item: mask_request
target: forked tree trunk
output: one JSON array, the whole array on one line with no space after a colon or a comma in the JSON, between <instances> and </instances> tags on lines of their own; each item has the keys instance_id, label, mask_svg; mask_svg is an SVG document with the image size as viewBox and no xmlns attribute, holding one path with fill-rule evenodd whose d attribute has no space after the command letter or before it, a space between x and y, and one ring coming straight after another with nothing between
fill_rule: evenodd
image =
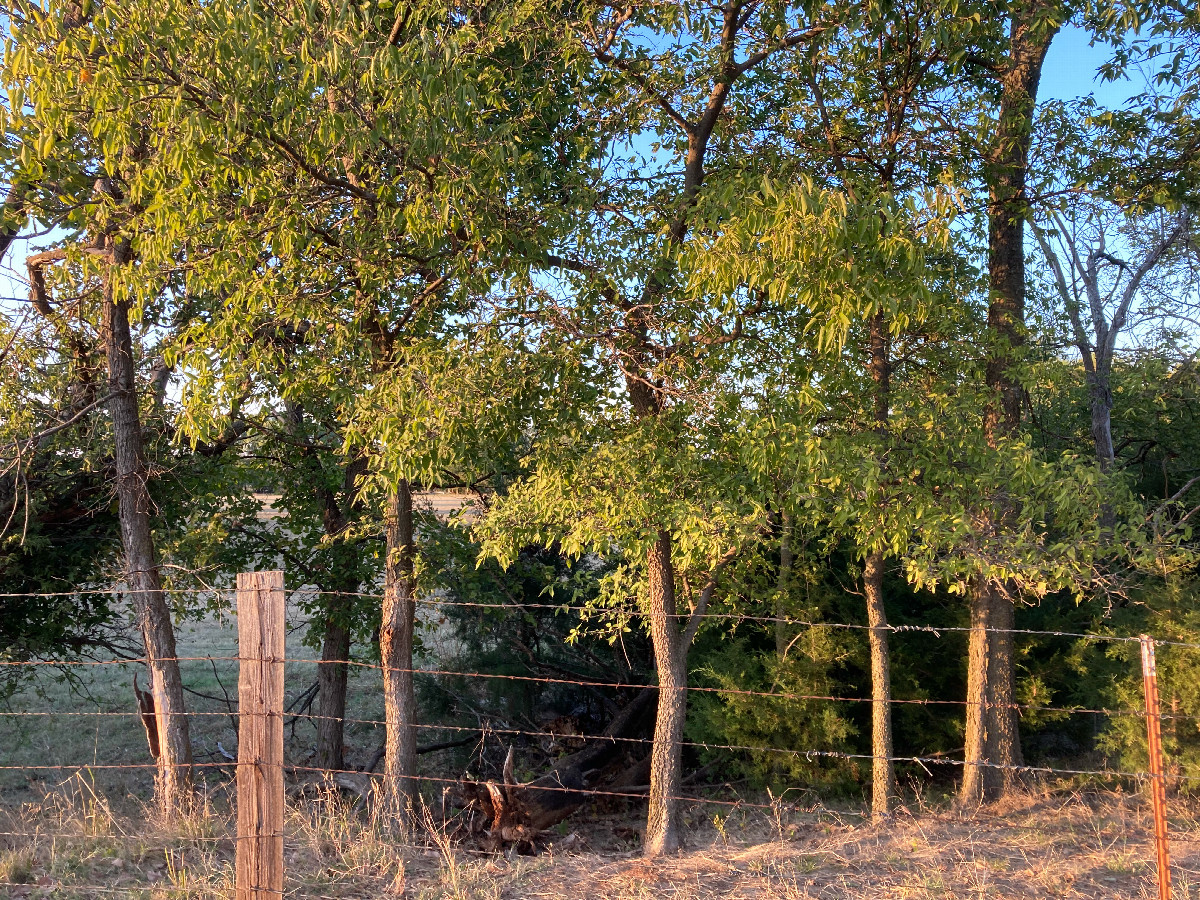
<instances>
[{"instance_id":1,"label":"forked tree trunk","mask_svg":"<svg viewBox=\"0 0 1200 900\"><path fill-rule=\"evenodd\" d=\"M884 554L876 552L867 556L864 568L864 591L868 616L872 689L872 817L878 821L890 815L891 802L895 792L894 777L891 705L890 666L887 620L884 604L883 584L884 566Z\"/></svg>"},{"instance_id":2,"label":"forked tree trunk","mask_svg":"<svg viewBox=\"0 0 1200 900\"><path fill-rule=\"evenodd\" d=\"M1010 6L1009 54L1000 76L1000 106L994 143L985 165L985 178L989 188L989 305L987 323L991 344L986 365L986 384L995 394L983 421L988 442L997 447L1002 437L1014 435L1020 424L1022 388L1014 373L1015 353L1025 340L1025 267L1024 228L1029 206L1026 185L1037 90L1046 53L1062 22L1064 6L1059 0L1030 0ZM961 790L961 800L969 805L1002 793L1008 780L994 768L972 774L970 770L1022 757L1014 717L986 704L1014 694L1012 635L1004 637L979 636L986 658L969 657L968 682L967 768ZM972 629L1013 620L1014 590L991 582L973 586L970 599ZM993 514L1005 521L1018 513L1004 497ZM971 709L987 715L972 727ZM972 630L972 650L978 632Z\"/></svg>"},{"instance_id":3,"label":"forked tree trunk","mask_svg":"<svg viewBox=\"0 0 1200 900\"><path fill-rule=\"evenodd\" d=\"M659 691L654 740L651 756L650 792L644 852L648 858L675 852L680 846L677 813L681 784L681 752L687 700L686 654L676 609L675 577L671 555L673 542L667 532L661 530L648 555L649 583L649 620L658 678Z\"/></svg>"},{"instance_id":4,"label":"forked tree trunk","mask_svg":"<svg viewBox=\"0 0 1200 900\"><path fill-rule=\"evenodd\" d=\"M413 642L415 618L415 593L414 574L415 546L411 487L407 481L401 481L389 498L386 519L386 549L385 586L379 642L383 669L383 683L386 729L385 754L385 787L391 810L406 824L412 824L418 790L416 780L416 706L413 673Z\"/></svg>"},{"instance_id":5,"label":"forked tree trunk","mask_svg":"<svg viewBox=\"0 0 1200 900\"><path fill-rule=\"evenodd\" d=\"M151 533L150 512L152 505L147 486L148 474L143 445L127 302L115 299L110 272L103 285L103 327L109 373L110 413L112 420L120 529L125 560L125 577L135 606L146 655L154 707L154 724L158 745L156 795L160 811L167 817L185 804L191 780L192 755L171 615L164 597ZM127 242L110 246L110 266L125 265L131 256Z\"/></svg>"},{"instance_id":6,"label":"forked tree trunk","mask_svg":"<svg viewBox=\"0 0 1200 900\"><path fill-rule=\"evenodd\" d=\"M351 598L338 595L327 600L321 661L318 667L319 715L317 722L317 762L320 767L335 771L344 769L344 722L346 703L348 661L351 645L351 634L345 623Z\"/></svg>"}]
</instances>

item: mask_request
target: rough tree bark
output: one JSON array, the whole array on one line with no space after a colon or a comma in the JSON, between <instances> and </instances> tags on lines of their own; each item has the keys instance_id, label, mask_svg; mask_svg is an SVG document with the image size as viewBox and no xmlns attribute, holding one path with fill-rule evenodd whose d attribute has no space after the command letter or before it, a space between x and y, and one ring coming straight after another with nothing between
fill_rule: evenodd
<instances>
[{"instance_id":1,"label":"rough tree bark","mask_svg":"<svg viewBox=\"0 0 1200 900\"><path fill-rule=\"evenodd\" d=\"M1006 768L987 770L993 774L997 792L1001 794L1014 784L1018 776L1012 767L1022 766L1024 762L1019 732L1019 712L1016 708L1014 629L1015 623L1015 605L1012 597L1004 595L1001 585L991 585L993 594L989 602L989 623L991 630L991 668L996 675L987 679L989 687L989 715L988 756L998 765ZM988 786L992 781L985 781L985 794L989 793Z\"/></svg>"},{"instance_id":2,"label":"rough tree bark","mask_svg":"<svg viewBox=\"0 0 1200 900\"><path fill-rule=\"evenodd\" d=\"M106 238L110 269L103 284L103 329L109 372L109 408L112 421L120 528L125 559L125 575L145 646L158 743L156 794L160 811L167 816L185 804L191 779L192 754L171 616L164 597L151 532L150 512L153 505L147 487L148 476L138 407L128 303L115 297L111 269L129 263L131 253L127 241Z\"/></svg>"},{"instance_id":3,"label":"rough tree bark","mask_svg":"<svg viewBox=\"0 0 1200 900\"><path fill-rule=\"evenodd\" d=\"M966 703L965 750L963 778L960 788L960 802L964 805L977 805L989 791L995 791L995 785L985 783L989 774L994 774L995 770L986 768L980 764L988 758L985 749L987 741L989 711L988 672L991 655L989 640L990 604L978 600L989 597L986 585L972 583L971 592L968 656L968 677Z\"/></svg>"},{"instance_id":4,"label":"rough tree bark","mask_svg":"<svg viewBox=\"0 0 1200 900\"><path fill-rule=\"evenodd\" d=\"M891 802L895 793L894 780L893 749L888 631L883 592L884 556L877 552L867 555L864 567L864 592L868 616L872 689L872 817L876 820L884 819L890 814Z\"/></svg>"},{"instance_id":5,"label":"rough tree bark","mask_svg":"<svg viewBox=\"0 0 1200 900\"><path fill-rule=\"evenodd\" d=\"M386 727L385 760L385 787L390 808L403 824L411 824L417 795L416 772L416 706L413 675L413 641L415 617L415 592L414 575L415 547L411 485L402 480L389 498L386 519L386 545L385 586L379 642L383 669L383 687Z\"/></svg>"},{"instance_id":6,"label":"rough tree bark","mask_svg":"<svg viewBox=\"0 0 1200 900\"><path fill-rule=\"evenodd\" d=\"M891 704L890 662L887 621L883 591L884 553L876 550L867 556L864 566L864 594L868 616L872 687L872 817L879 821L889 815L892 799L895 793ZM869 329L870 361L869 367L875 390L875 408L874 413L876 432L881 438L886 437L890 412L891 346L886 315L881 309L871 320Z\"/></svg>"},{"instance_id":7,"label":"rough tree bark","mask_svg":"<svg viewBox=\"0 0 1200 900\"><path fill-rule=\"evenodd\" d=\"M774 615L776 619L774 631L777 657L781 660L786 652L790 639L790 632L785 622L788 613L787 600L791 588L794 565L793 536L794 524L792 515L785 510L781 513L780 530L780 563L778 576L777 593Z\"/></svg>"},{"instance_id":8,"label":"rough tree bark","mask_svg":"<svg viewBox=\"0 0 1200 900\"><path fill-rule=\"evenodd\" d=\"M327 599L321 658L318 668L319 717L317 721L317 765L328 770L336 771L345 769L344 750L344 724L348 671L347 662L351 647L351 633L344 623L350 601L348 597L336 596Z\"/></svg>"},{"instance_id":9,"label":"rough tree bark","mask_svg":"<svg viewBox=\"0 0 1200 900\"><path fill-rule=\"evenodd\" d=\"M991 342L984 377L994 396L984 415L984 430L991 445L1018 431L1023 391L1013 371L1015 353L1025 340L1025 281L1024 226L1028 213L1026 182L1036 96L1046 53L1064 18L1063 4L1054 0L1032 0L1011 6L1008 55L1000 73L1001 99L994 142L984 166L989 192L989 304L987 326ZM982 771L987 764L1018 765L1021 755L1015 712L1007 706L1015 695L1012 631L978 632L981 627L1012 629L1014 589L977 578L968 590L972 631L968 667L968 715L966 768L959 798L968 805L1000 796L1012 779L996 768ZM1010 503L1003 500L993 515L1003 520L1016 514ZM971 710L981 713L981 721L972 723Z\"/></svg>"},{"instance_id":10,"label":"rough tree bark","mask_svg":"<svg viewBox=\"0 0 1200 900\"><path fill-rule=\"evenodd\" d=\"M676 851L680 846L677 817L677 799L680 795L682 739L686 713L687 692L686 649L682 644L676 607L674 567L671 558L672 540L665 531L660 533L649 554L649 618L658 674L659 697L651 762L650 790L644 854L652 857Z\"/></svg>"}]
</instances>

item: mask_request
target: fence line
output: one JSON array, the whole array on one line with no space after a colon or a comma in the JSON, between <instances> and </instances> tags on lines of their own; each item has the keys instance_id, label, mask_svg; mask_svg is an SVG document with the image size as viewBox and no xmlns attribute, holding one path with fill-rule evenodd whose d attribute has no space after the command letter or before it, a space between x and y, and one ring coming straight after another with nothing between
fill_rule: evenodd
<instances>
[{"instance_id":1,"label":"fence line","mask_svg":"<svg viewBox=\"0 0 1200 900\"><path fill-rule=\"evenodd\" d=\"M287 657L275 661L295 665L342 665L372 670L432 676L504 680L584 687L637 690L658 689L658 685L633 682L612 682L543 676L416 668L393 667L361 660L330 660L302 657ZM816 701L850 703L885 703L891 705L942 706L977 706L980 701L927 698L895 698L877 702L874 698L764 691L690 684L687 691L802 701ZM1045 705L987 703L994 708L1054 713L1129 716L1145 716L1140 710L1049 706ZM142 657L137 659L0 661L0 665L9 667L30 666L89 666L149 664L149 659ZM249 658L237 656L159 657L154 662L243 662ZM0 716L43 715L106 715L98 712L0 712ZM1161 717L1182 720L1200 720L1200 715L1184 714L1170 714ZM199 715L228 715L228 713L195 713ZM316 718L304 713L303 718Z\"/></svg>"},{"instance_id":2,"label":"fence line","mask_svg":"<svg viewBox=\"0 0 1200 900\"><path fill-rule=\"evenodd\" d=\"M1063 637L1121 643L1139 643L1141 637L1085 632L1016 628L917 625L909 624L875 626L859 623L826 622L779 616L763 616L732 612L710 612L696 613L689 611L663 615L667 618L717 620L852 630L885 630L891 633L926 633L939 636L943 633L970 633L976 631L1034 636ZM438 598L420 597L411 601L420 606L463 608L496 609L509 611L538 610L581 613L590 616L615 616L646 617L646 611L638 608L606 607L545 603L492 603L445 600ZM135 592L125 586L72 591L0 593L0 598L48 598ZM301 588L287 591L290 597L348 597L378 600L385 599L383 594L348 591L324 591ZM166 594L235 595L235 589L218 588L162 588ZM1155 638L1155 644L1200 650L1200 643Z\"/></svg>"},{"instance_id":3,"label":"fence line","mask_svg":"<svg viewBox=\"0 0 1200 900\"><path fill-rule=\"evenodd\" d=\"M882 760L893 762L975 767L1035 774L1095 776L1110 778L1146 779L1152 777L1151 772L1104 769L1089 770L993 763L980 760L959 760L948 757L904 756L879 756L821 749L791 750L785 748L733 747L682 742L683 746L706 747L710 749L740 749L789 753L809 759ZM0 771L73 770L77 771L152 770L158 768L156 763L126 764L61 763L55 764L0 765ZM330 769L308 766L284 765L285 771L333 774L350 774L379 778L385 777L383 773L358 769ZM592 796L634 797L645 798L645 793L623 794L583 788L537 786L534 790L561 791ZM453 779L421 775L401 777L405 779L462 785L466 783L484 784L487 780L457 778ZM670 796L666 798L691 802L757 806L763 808L774 808L769 804L757 804L739 801L721 801L692 796ZM225 769L236 767L235 761L181 764L179 768L206 768ZM1200 775L1191 776L1180 774L1171 776L1175 780L1200 781ZM640 739L604 738L615 743L635 743ZM520 784L515 787L530 787L530 784Z\"/></svg>"},{"instance_id":4,"label":"fence line","mask_svg":"<svg viewBox=\"0 0 1200 900\"><path fill-rule=\"evenodd\" d=\"M271 621L278 623L278 649L269 651L247 646L248 656L236 651L231 655L182 656L152 660L142 657L76 660L0 660L0 667L39 666L104 666L170 662L239 662L243 700L254 693L245 693L248 682L263 677L252 674L254 668L245 664L278 666L278 678L282 679L283 665L344 665L367 670L407 673L445 678L468 678L545 685L646 691L661 689L656 684L536 675L394 667L360 660L329 660L283 655L284 595L281 572L271 573L279 579L277 586L257 587L266 617L269 599ZM1160 788L1168 778L1159 771L1124 771L1105 767L1092 769L998 763L985 760L956 759L945 755L884 756L816 747L804 749L682 741L681 746L716 751L787 754L793 758L816 762L823 760L864 761L884 760L894 763L919 765L932 776L931 766L973 767L1036 775L1146 780ZM331 769L317 766L284 764L282 756L246 759L249 723L276 721L282 718L339 721L345 724L387 725L383 720L325 716L305 713L288 713L282 709L282 680L277 683L280 694L260 711L196 711L179 713L184 716L234 718L250 721L241 731L243 739L237 761L195 762L179 768L228 770L233 767L238 773L240 802L243 798L243 776L269 770L277 780L285 773L303 778L309 775L351 775L366 779L364 783L387 784L389 775L360 769ZM1148 700L1147 711L1024 704L995 704L979 701L926 698L897 698L884 701L876 698L757 690L702 685L685 687L688 692L812 702L859 703L967 708L981 703L998 708L1068 715L1077 714L1144 717L1149 722L1162 719L1197 720L1200 716L1173 714L1161 716L1155 705L1153 714ZM1200 644L1140 637L1049 630L980 628L952 626L896 625L885 629L893 633L920 632L935 634L983 632L1059 637L1112 642L1141 642L1143 649L1157 645L1200 649ZM607 741L616 744L654 745L654 739L644 737L626 738L609 735L559 733L541 730L498 728L485 721L474 727L457 725L415 724L418 729L478 733L481 742L498 735L585 742ZM619 787L611 790L568 786L561 783L540 784L535 781L506 785L517 792L543 792L571 794L579 797L645 801L648 789L645 785ZM417 601L426 605L496 609L512 612L527 609L577 611L585 615L645 615L641 610L611 610L556 604L473 603L425 599ZM677 793L662 798L682 803L779 811L782 802L777 798L768 804L741 798L729 783L699 788L717 794L731 790L736 799L725 799L719 796L699 796ZM75 771L158 770L158 763L127 763L0 765L0 771ZM851 623L812 622L784 617L748 616L731 613L703 613L702 618L872 631L871 626ZM479 778L408 774L398 777L404 780L444 787L494 786L497 781ZM236 844L240 841L259 842L284 839L283 822L281 817L277 823L251 835L188 839L215 842L230 840L238 847L239 861L245 848L257 844ZM142 717L140 712L96 711L24 711L0 712L0 717L48 717L52 716L91 717ZM264 894L286 895L289 891L244 880L240 861L238 871L239 898L245 888L253 895ZM307 596L353 596L379 600L380 595L345 592L302 591L291 591L292 599ZM86 835L54 835L43 832L15 832L0 832L0 836L43 838L86 838ZM82 593L110 593L110 589L64 592L57 594L0 594L0 597L28 596L77 596ZM275 783L279 801L267 801L272 813L282 816L283 788L281 779ZM282 753L282 744L264 744L261 753ZM1171 775L1179 782L1200 782L1200 775ZM66 890L92 890L90 885L56 884ZM692 613L679 613L675 619L692 619ZM218 590L198 589L194 593L223 593ZM123 888L108 888L105 893L125 892ZM282 736L277 734L270 740L282 742ZM239 602L243 600L243 590L238 591ZM283 869L278 869L278 877L283 879ZM146 888L129 887L130 892ZM282 843L277 851L282 859ZM243 635L243 643L251 640Z\"/></svg>"},{"instance_id":5,"label":"fence line","mask_svg":"<svg viewBox=\"0 0 1200 900\"><path fill-rule=\"evenodd\" d=\"M872 698L744 691L738 689L689 685L687 691L713 692L796 700L897 705L943 706L978 706L978 701L919 698L893 698L885 701ZM599 682L541 678L534 676L512 676L470 672L453 672L376 666L390 671L445 676L490 678L518 678L542 682L594 687L657 689L658 685L633 685L620 682ZM989 702L989 708L1071 715L1080 714L1144 718L1145 710L1050 706L1046 705ZM133 711L29 711L0 709L0 718L41 717L139 717L141 713ZM288 719L337 720L349 724L384 725L384 720L324 716L308 712L285 712ZM256 715L229 711L189 711L175 715L227 718L231 715ZM310 660L288 659L292 664L300 661L318 665L371 665L355 661L314 659ZM1158 717L1164 720L1200 721L1199 714L1163 713ZM514 733L547 735L552 732L514 732ZM214 657L215 661L228 658L237 661L238 657ZM602 737L581 735L565 735L569 737ZM160 662L170 662L172 658L161 658ZM210 698L224 703L222 698Z\"/></svg>"},{"instance_id":6,"label":"fence line","mask_svg":"<svg viewBox=\"0 0 1200 900\"><path fill-rule=\"evenodd\" d=\"M885 759L890 762L929 765L972 766L1025 773L1143 779L1151 773L1103 769L1073 769L1044 766L1017 766L981 761L959 760L944 756L882 756L816 748L802 749L683 741L680 745L705 750L781 754L812 761L820 759L866 760ZM490 734L576 741L606 741L630 744L653 744L653 738L623 738L600 734L565 734L527 729L497 728L487 724L472 726L419 723L413 727L430 730L480 733L482 738ZM493 677L535 682L601 687L652 688L657 686L560 679L532 676L515 676L421 670L410 670L419 673L458 676ZM119 770L156 769L156 764L65 764L0 765L0 770ZM870 698L849 698L829 696L740 691L734 689L689 687L689 691L697 690L816 701L834 701L875 702ZM0 712L0 716L140 717L138 712L88 711L84 712L16 711ZM1003 707L1071 713L1113 714L1143 716L1142 712L1131 710L1078 709L1010 704ZM386 720L328 716L300 713L294 717L316 720L338 719L345 724L386 725ZM247 713L227 711L186 711L183 716L224 718L273 715L269 713ZM316 767L286 766L287 771L383 776L359 770L329 770ZM593 796L644 797L643 793L618 793L562 787L565 791ZM889 703L968 705L967 701L900 699ZM741 801L715 801L708 798L679 796L671 799L691 802L754 805ZM226 769L236 764L231 762L194 762L193 768ZM463 780L418 776L421 781L461 784ZM1177 780L1200 781L1200 776L1177 775ZM288 659L287 662L323 663L314 659ZM1161 716L1165 718L1197 719L1197 716ZM185 657L180 660L209 659L205 657ZM538 790L556 790L549 786Z\"/></svg>"}]
</instances>

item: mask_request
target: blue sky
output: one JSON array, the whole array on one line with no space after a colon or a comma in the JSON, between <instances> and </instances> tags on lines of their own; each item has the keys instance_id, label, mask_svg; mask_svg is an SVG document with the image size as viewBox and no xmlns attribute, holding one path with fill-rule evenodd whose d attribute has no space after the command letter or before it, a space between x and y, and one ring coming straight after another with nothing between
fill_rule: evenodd
<instances>
[{"instance_id":1,"label":"blue sky","mask_svg":"<svg viewBox=\"0 0 1200 900\"><path fill-rule=\"evenodd\" d=\"M1102 81L1097 74L1097 69L1111 57L1111 48L1104 45L1090 46L1087 32L1073 25L1064 30L1053 40L1044 68L1038 100L1070 100L1093 93L1101 104L1112 107L1121 105L1137 93L1141 85L1129 80L1111 83Z\"/></svg>"}]
</instances>

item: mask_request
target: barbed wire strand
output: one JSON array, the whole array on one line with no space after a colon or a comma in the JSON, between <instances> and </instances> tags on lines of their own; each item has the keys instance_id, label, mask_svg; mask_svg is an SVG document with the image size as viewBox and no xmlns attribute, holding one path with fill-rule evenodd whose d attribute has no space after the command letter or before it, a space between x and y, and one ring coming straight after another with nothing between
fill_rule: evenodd
<instances>
[{"instance_id":1,"label":"barbed wire strand","mask_svg":"<svg viewBox=\"0 0 1200 900\"><path fill-rule=\"evenodd\" d=\"M879 701L874 698L756 692L756 696L776 697L812 701L852 702L926 706L943 705L965 706L976 705L979 701L951 700L928 698L895 698ZM1140 709L1073 707L1009 703L989 703L989 708L1068 715L1080 714L1144 718L1147 713ZM115 711L93 710L33 711L0 709L0 718L24 718L95 717L140 718L142 714L135 710ZM323 715L307 712L284 711L284 718L317 721L331 720L345 723L378 726L386 725L386 720ZM272 712L245 712L230 710L189 710L173 714L187 717L227 719L232 716L271 716ZM1159 713L1160 720L1200 721L1200 715L1179 713ZM559 733L549 731L513 730L513 734L552 736ZM602 739L604 735L562 733L563 738ZM734 692L738 689L696 687L687 690L712 690L720 692ZM455 673L464 677L489 677L487 673ZM419 727L451 729L457 726L439 725L415 725ZM579 682L568 681L564 683L597 686L596 682ZM337 661L313 660L318 664L336 665ZM431 670L413 669L408 671L418 674ZM481 730L482 726L462 727L468 730ZM616 687L630 687L621 683L611 683ZM527 676L540 681L536 676Z\"/></svg>"},{"instance_id":2,"label":"barbed wire strand","mask_svg":"<svg viewBox=\"0 0 1200 900\"><path fill-rule=\"evenodd\" d=\"M885 630L892 633L929 633L938 636L943 633L969 633L977 631L1035 636L1066 637L1099 641L1137 643L1141 637L1069 631L1016 628L972 627L968 626L896 625L873 626L859 623L822 622L778 616L757 616L734 612L708 612L702 613L680 612L664 615L668 618L685 619L719 619L803 627L860 630ZM438 607L496 609L516 611L537 609L551 611L582 613L588 615L647 616L646 611L635 608L611 608L564 604L529 603L517 604L443 600L436 598L417 598L413 601L418 605ZM57 592L42 592L0 593L0 598L46 598L118 593L138 593L127 586ZM330 596L382 600L385 595L365 592L311 590L302 588L287 591L289 598ZM236 595L236 588L164 588L163 593ZM1155 638L1158 645L1200 649L1200 643Z\"/></svg>"},{"instance_id":3,"label":"barbed wire strand","mask_svg":"<svg viewBox=\"0 0 1200 900\"><path fill-rule=\"evenodd\" d=\"M267 660L291 665L342 665L372 670L442 677L491 679L595 688L635 690L658 689L658 685L632 682L614 682L544 676L434 669L393 667L361 660L331 660L303 657L284 657ZM933 698L891 698L885 701L873 698L771 691L757 691L739 688L689 684L687 691L694 692L772 698L809 702L880 703L892 705L941 706L972 706L984 702ZM1055 706L1032 704L994 704L988 704L996 708L1050 713L1145 717L1142 710ZM133 659L78 660L58 661L48 660L0 661L0 666L12 667L31 666L95 666L149 664L145 657ZM70 716L139 715L133 712L67 711L0 711L0 716ZM154 662L261 662L258 658L234 656L159 657ZM1200 720L1200 715L1170 713L1159 715L1163 720ZM224 716L241 714L232 711L212 712L195 711L175 714ZM289 717L320 718L311 714L285 713Z\"/></svg>"}]
</instances>

